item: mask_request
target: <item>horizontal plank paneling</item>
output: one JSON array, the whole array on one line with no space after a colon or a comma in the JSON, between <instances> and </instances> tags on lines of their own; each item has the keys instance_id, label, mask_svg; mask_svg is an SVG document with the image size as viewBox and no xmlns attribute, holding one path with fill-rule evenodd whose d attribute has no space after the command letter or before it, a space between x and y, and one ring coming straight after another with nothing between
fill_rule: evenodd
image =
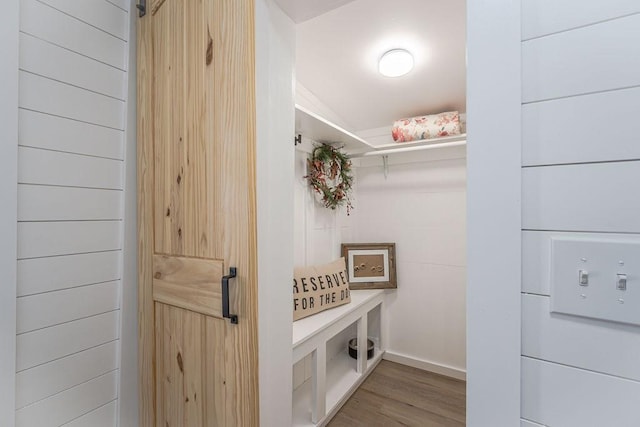
<instances>
[{"instance_id":1,"label":"horizontal plank paneling","mask_svg":"<svg viewBox=\"0 0 640 427\"><path fill-rule=\"evenodd\" d=\"M50 7L36 0L20 0L20 30L68 49L124 70L126 66L126 42L115 37Z\"/></svg>"},{"instance_id":2,"label":"horizontal plank paneling","mask_svg":"<svg viewBox=\"0 0 640 427\"><path fill-rule=\"evenodd\" d=\"M35 147L81 154L118 159L123 159L123 145L124 131L117 130L42 113L21 109L19 109L19 144L23 146Z\"/></svg>"},{"instance_id":3,"label":"horizontal plank paneling","mask_svg":"<svg viewBox=\"0 0 640 427\"><path fill-rule=\"evenodd\" d=\"M19 77L20 107L31 110L42 112L117 129L124 129L124 102L113 98L26 72L21 70Z\"/></svg>"},{"instance_id":4,"label":"horizontal plank paneling","mask_svg":"<svg viewBox=\"0 0 640 427\"><path fill-rule=\"evenodd\" d=\"M115 400L75 420L63 425L65 427L106 427L119 425L117 423L117 405Z\"/></svg>"},{"instance_id":5,"label":"horizontal plank paneling","mask_svg":"<svg viewBox=\"0 0 640 427\"><path fill-rule=\"evenodd\" d=\"M640 180L640 161L627 162L525 168L522 173L522 225L524 229L532 229L572 231L640 232L640 192L637 187Z\"/></svg>"},{"instance_id":6,"label":"horizontal plank paneling","mask_svg":"<svg viewBox=\"0 0 640 427\"><path fill-rule=\"evenodd\" d=\"M640 236L627 235L621 234L608 234L604 235L595 233L565 233L534 231L523 231L522 236L522 292L543 295L550 295L550 261L551 237L562 237L592 239L602 238L629 241L636 241L640 240Z\"/></svg>"},{"instance_id":7,"label":"horizontal plank paneling","mask_svg":"<svg viewBox=\"0 0 640 427\"><path fill-rule=\"evenodd\" d=\"M110 190L64 187L52 187L48 186L20 184L18 188L18 221L68 220L113 220L122 218L122 192L117 190Z\"/></svg>"},{"instance_id":8,"label":"horizontal plank paneling","mask_svg":"<svg viewBox=\"0 0 640 427\"><path fill-rule=\"evenodd\" d=\"M19 147L18 154L18 181L22 184L35 184L65 186L72 186L107 189L123 189L123 183L122 170L123 162L119 160L101 158L25 147Z\"/></svg>"},{"instance_id":9,"label":"horizontal plank paneling","mask_svg":"<svg viewBox=\"0 0 640 427\"><path fill-rule=\"evenodd\" d=\"M57 359L118 339L119 321L119 311L107 313L23 334L17 336L17 372Z\"/></svg>"},{"instance_id":10,"label":"horizontal plank paneling","mask_svg":"<svg viewBox=\"0 0 640 427\"><path fill-rule=\"evenodd\" d=\"M16 427L57 427L67 422L71 421L100 407L116 398L117 394L117 370L97 378L16 411Z\"/></svg>"},{"instance_id":11,"label":"horizontal plank paneling","mask_svg":"<svg viewBox=\"0 0 640 427\"><path fill-rule=\"evenodd\" d=\"M634 159L640 159L640 145L637 139L640 134L640 121L637 116L640 111L640 88L634 88L548 101L523 105L522 110L522 157L523 165L536 165Z\"/></svg>"},{"instance_id":12,"label":"horizontal plank paneling","mask_svg":"<svg viewBox=\"0 0 640 427\"><path fill-rule=\"evenodd\" d=\"M605 426L628 427L637 427L640 423L640 410L638 410L638 396L640 396L640 382L628 380L523 357L521 366L522 372L522 417L545 425L558 426L601 427Z\"/></svg>"},{"instance_id":13,"label":"horizontal plank paneling","mask_svg":"<svg viewBox=\"0 0 640 427\"><path fill-rule=\"evenodd\" d=\"M119 308L120 281L114 281L41 294L21 297L17 301L17 333L19 334L50 326L59 324L115 310Z\"/></svg>"},{"instance_id":14,"label":"horizontal plank paneling","mask_svg":"<svg viewBox=\"0 0 640 427\"><path fill-rule=\"evenodd\" d=\"M640 37L640 14L524 42L522 46L522 89L523 103L615 89L640 85L640 44L636 42Z\"/></svg>"},{"instance_id":15,"label":"horizontal plank paneling","mask_svg":"<svg viewBox=\"0 0 640 427\"><path fill-rule=\"evenodd\" d=\"M522 38L527 39L575 28L635 13L640 12L640 3L636 0L608 0L604 5L601 0L522 0Z\"/></svg>"},{"instance_id":16,"label":"horizontal plank paneling","mask_svg":"<svg viewBox=\"0 0 640 427\"><path fill-rule=\"evenodd\" d=\"M18 224L18 255L19 259L73 254L121 249L121 221L92 221L90 222L31 222Z\"/></svg>"},{"instance_id":17,"label":"horizontal plank paneling","mask_svg":"<svg viewBox=\"0 0 640 427\"><path fill-rule=\"evenodd\" d=\"M52 7L100 29L121 39L127 40L127 29L128 31L127 20L128 14L120 8L110 3L103 0L85 0L81 1L73 0L39 0Z\"/></svg>"},{"instance_id":18,"label":"horizontal plank paneling","mask_svg":"<svg viewBox=\"0 0 640 427\"><path fill-rule=\"evenodd\" d=\"M112 342L77 353L18 373L16 379L16 409L20 408L110 372L118 368L117 357L118 344L116 340Z\"/></svg>"},{"instance_id":19,"label":"horizontal plank paneling","mask_svg":"<svg viewBox=\"0 0 640 427\"><path fill-rule=\"evenodd\" d=\"M20 4L18 198L18 248L16 366L17 426L72 426L111 427L118 424L119 336L121 288L124 142L129 36L129 0L18 0Z\"/></svg>"},{"instance_id":20,"label":"horizontal plank paneling","mask_svg":"<svg viewBox=\"0 0 640 427\"><path fill-rule=\"evenodd\" d=\"M20 69L86 89L94 91L120 99L124 99L125 83L125 72L87 57L57 46L27 34L20 33ZM104 0L99 0L100 3L105 3Z\"/></svg>"},{"instance_id":21,"label":"horizontal plank paneling","mask_svg":"<svg viewBox=\"0 0 640 427\"><path fill-rule=\"evenodd\" d=\"M104 252L54 257L18 260L18 279L17 288L18 296L22 296L68 288L120 279L120 251Z\"/></svg>"},{"instance_id":22,"label":"horizontal plank paneling","mask_svg":"<svg viewBox=\"0 0 640 427\"><path fill-rule=\"evenodd\" d=\"M640 327L628 325L624 325L573 316L550 313L550 297L523 295L522 300L522 354L526 356L631 379L640 382Z\"/></svg>"}]
</instances>

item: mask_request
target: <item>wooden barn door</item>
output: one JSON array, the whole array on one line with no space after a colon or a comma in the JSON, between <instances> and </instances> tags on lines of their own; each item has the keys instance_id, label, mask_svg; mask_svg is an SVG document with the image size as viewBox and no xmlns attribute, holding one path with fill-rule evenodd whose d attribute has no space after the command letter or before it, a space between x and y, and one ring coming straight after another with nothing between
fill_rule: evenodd
<instances>
[{"instance_id":1,"label":"wooden barn door","mask_svg":"<svg viewBox=\"0 0 640 427\"><path fill-rule=\"evenodd\" d=\"M140 425L164 427L233 426L258 426L257 312L255 179L254 0L147 0L146 15L140 18L138 32L138 145L139 295ZM231 318L223 317L224 297L220 280L236 267L238 276L229 280Z\"/></svg>"}]
</instances>

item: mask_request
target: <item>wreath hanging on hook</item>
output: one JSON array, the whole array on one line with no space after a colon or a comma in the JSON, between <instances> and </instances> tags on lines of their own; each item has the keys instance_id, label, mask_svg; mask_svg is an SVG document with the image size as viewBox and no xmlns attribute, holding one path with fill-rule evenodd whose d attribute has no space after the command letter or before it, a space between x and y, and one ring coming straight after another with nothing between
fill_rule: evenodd
<instances>
[{"instance_id":1,"label":"wreath hanging on hook","mask_svg":"<svg viewBox=\"0 0 640 427\"><path fill-rule=\"evenodd\" d=\"M307 159L308 173L304 178L308 179L309 184L320 197L324 206L333 210L346 204L347 216L353 208L350 197L353 183L353 177L351 167L352 165L349 157L338 148L323 143L315 146L312 152L311 157Z\"/></svg>"}]
</instances>

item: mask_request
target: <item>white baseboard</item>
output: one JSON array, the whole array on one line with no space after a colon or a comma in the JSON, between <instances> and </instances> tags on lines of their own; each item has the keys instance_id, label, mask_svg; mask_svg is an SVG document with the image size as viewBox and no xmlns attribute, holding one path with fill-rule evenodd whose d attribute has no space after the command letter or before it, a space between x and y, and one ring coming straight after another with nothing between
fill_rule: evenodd
<instances>
[{"instance_id":1,"label":"white baseboard","mask_svg":"<svg viewBox=\"0 0 640 427\"><path fill-rule=\"evenodd\" d=\"M466 371L458 368L414 358L412 357L397 353L387 350L384 354L383 359L405 365L457 379L466 381Z\"/></svg>"}]
</instances>

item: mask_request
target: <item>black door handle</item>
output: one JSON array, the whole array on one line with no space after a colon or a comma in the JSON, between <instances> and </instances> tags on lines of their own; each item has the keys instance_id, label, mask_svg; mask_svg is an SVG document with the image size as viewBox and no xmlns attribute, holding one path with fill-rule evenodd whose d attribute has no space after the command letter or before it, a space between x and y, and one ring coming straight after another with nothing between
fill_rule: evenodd
<instances>
[{"instance_id":1,"label":"black door handle","mask_svg":"<svg viewBox=\"0 0 640 427\"><path fill-rule=\"evenodd\" d=\"M237 267L230 267L229 272L230 274L222 277L222 305L223 317L230 319L230 323L234 324L238 324L238 315L230 314L229 289L229 280L236 277L237 273Z\"/></svg>"}]
</instances>

